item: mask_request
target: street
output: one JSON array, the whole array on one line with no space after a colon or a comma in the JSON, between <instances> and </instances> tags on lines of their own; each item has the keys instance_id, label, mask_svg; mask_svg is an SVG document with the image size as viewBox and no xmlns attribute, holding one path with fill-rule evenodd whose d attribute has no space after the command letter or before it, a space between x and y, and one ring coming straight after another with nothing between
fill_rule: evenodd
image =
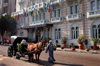
<instances>
[{"instance_id":1,"label":"street","mask_svg":"<svg viewBox=\"0 0 100 66\"><path fill-rule=\"evenodd\" d=\"M33 62L28 62L27 56L24 58L20 58L22 59L18 60L14 57L10 58L11 57L7 57L7 50L8 46L0 46L0 66L100 66L100 54L96 54L84 53L71 52L63 51L56 51L54 52L54 56L56 60L56 62L54 64L50 63L46 60L48 60L48 52L47 54L43 51L40 56L40 59L39 64L34 63L36 62L31 63Z\"/></svg>"}]
</instances>

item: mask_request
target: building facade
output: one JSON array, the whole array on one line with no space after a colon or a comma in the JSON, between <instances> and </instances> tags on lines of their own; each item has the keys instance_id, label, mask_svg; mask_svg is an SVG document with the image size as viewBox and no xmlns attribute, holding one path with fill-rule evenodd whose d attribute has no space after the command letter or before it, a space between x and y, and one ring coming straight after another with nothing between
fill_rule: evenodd
<instances>
[{"instance_id":1,"label":"building facade","mask_svg":"<svg viewBox=\"0 0 100 66\"><path fill-rule=\"evenodd\" d=\"M5 14L6 13L10 15L11 13L16 11L16 0L0 0L0 15Z\"/></svg>"},{"instance_id":2,"label":"building facade","mask_svg":"<svg viewBox=\"0 0 100 66\"><path fill-rule=\"evenodd\" d=\"M88 39L89 40L88 45L90 49L92 45L93 47L93 42L89 39L92 38L100 38L100 0L16 0L16 12L13 12L12 15L14 14L16 17L17 19L17 15L20 14L20 17L18 21L18 24L17 29L18 27L17 35L20 35L27 36L31 39L35 41L37 41L41 38L45 39L46 38L51 38L53 40L53 44L55 44L56 40L58 40L58 45L62 45L61 41L63 36L67 38L67 47L69 47L71 42L73 42L75 46L78 46L77 37L81 34L83 34L84 38ZM23 16L25 8L27 11L28 9L28 16L26 17ZM34 14L31 14L32 9L33 10L36 9L37 11L37 13L35 17ZM47 12L47 6L48 2L50 5L50 12ZM53 6L54 4L54 10L52 10L53 8L52 4Z\"/></svg>"}]
</instances>

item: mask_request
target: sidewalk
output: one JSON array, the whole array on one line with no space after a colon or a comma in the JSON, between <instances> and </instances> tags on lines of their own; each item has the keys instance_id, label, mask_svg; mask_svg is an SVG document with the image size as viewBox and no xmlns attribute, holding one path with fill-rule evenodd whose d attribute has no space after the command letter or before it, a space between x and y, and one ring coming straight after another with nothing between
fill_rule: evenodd
<instances>
[{"instance_id":1,"label":"sidewalk","mask_svg":"<svg viewBox=\"0 0 100 66\"><path fill-rule=\"evenodd\" d=\"M75 51L73 51L69 48L63 48L65 49L57 48L57 51L64 51L73 52L86 53L96 54L100 54L100 50L89 50L88 52L83 49L84 50L75 49Z\"/></svg>"}]
</instances>

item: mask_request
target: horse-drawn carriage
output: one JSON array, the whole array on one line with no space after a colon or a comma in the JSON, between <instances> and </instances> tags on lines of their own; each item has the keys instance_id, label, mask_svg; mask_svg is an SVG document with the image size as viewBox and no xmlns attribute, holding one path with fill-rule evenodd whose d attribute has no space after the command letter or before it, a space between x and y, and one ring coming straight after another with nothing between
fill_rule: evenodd
<instances>
[{"instance_id":1,"label":"horse-drawn carriage","mask_svg":"<svg viewBox=\"0 0 100 66\"><path fill-rule=\"evenodd\" d=\"M27 41L28 41L28 37L15 36L11 36L11 43L8 49L8 55L9 57L16 56L16 59L20 59L20 57L25 57L25 55L30 55L31 51L30 53L27 49L28 44L26 44L22 45L22 49L24 49L20 51L22 52L18 52L18 46L21 42L23 39ZM31 58L28 59L31 60L33 59L33 55L32 53Z\"/></svg>"},{"instance_id":2,"label":"horse-drawn carriage","mask_svg":"<svg viewBox=\"0 0 100 66\"><path fill-rule=\"evenodd\" d=\"M28 45L28 43L24 45L22 45L22 49L20 53L18 50L18 46L21 42L23 39L27 41L28 41L28 37L12 36L11 37L11 44L8 49L8 55L9 57L16 56L16 59L20 59L20 57L25 57L25 55L28 55L29 62L30 61L34 60L33 59L33 53L34 53L36 58L36 62L38 62L40 54L42 49L44 49L43 44L43 42L40 42L36 44L32 43L29 43Z\"/></svg>"}]
</instances>

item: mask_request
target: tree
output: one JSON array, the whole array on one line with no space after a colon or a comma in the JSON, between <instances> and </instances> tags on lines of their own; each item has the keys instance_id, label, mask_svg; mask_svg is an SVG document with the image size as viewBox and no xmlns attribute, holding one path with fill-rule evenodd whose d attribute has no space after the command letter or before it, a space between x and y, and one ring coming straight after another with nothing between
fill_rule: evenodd
<instances>
[{"instance_id":1,"label":"tree","mask_svg":"<svg viewBox=\"0 0 100 66\"><path fill-rule=\"evenodd\" d=\"M2 37L2 40L5 32L6 31L12 32L10 33L12 34L15 32L16 28L16 24L17 24L16 20L12 20L12 17L8 15L4 15L6 16L1 16L0 19L0 33Z\"/></svg>"}]
</instances>

